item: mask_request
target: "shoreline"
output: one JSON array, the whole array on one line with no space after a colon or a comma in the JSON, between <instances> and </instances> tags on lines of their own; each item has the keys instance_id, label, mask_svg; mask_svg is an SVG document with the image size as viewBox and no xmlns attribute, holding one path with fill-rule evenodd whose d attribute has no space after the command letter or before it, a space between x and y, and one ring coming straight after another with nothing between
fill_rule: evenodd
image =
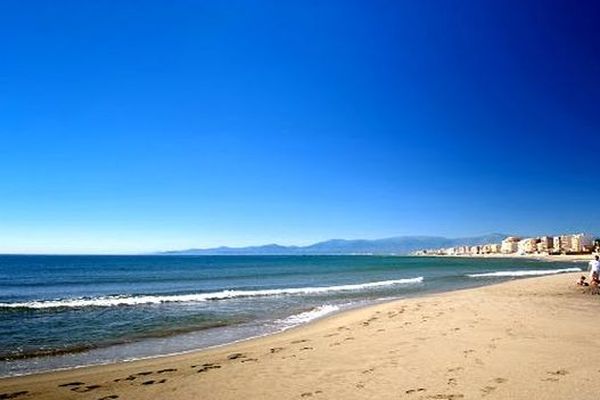
<instances>
[{"instance_id":1,"label":"shoreline","mask_svg":"<svg viewBox=\"0 0 600 400\"><path fill-rule=\"evenodd\" d=\"M198 352L208 351L267 337L279 335L288 331L302 328L330 317L341 314L388 303L410 299L421 298L483 287L498 285L505 282L483 283L472 286L421 292L409 293L393 298L384 298L348 303L333 311L309 320L289 326L284 326L271 330L266 330L260 333L236 338L226 342L211 344L205 346L154 354L138 355L109 360L101 360L84 363L52 367L31 371L19 372L8 375L0 376L0 380L21 377L102 366L173 357ZM88 353L108 350L114 353L126 346L152 341L179 337L179 334L162 338L151 338L137 342L118 344L94 348L80 352L66 352L58 356L70 357ZM547 275L518 276L513 276L508 278L525 279ZM35 360L36 357L21 359L24 360ZM194 334L202 331L194 331L187 334ZM560 274L569 273L561 270ZM161 346L159 341L154 345Z\"/></svg>"},{"instance_id":2,"label":"shoreline","mask_svg":"<svg viewBox=\"0 0 600 400\"><path fill-rule=\"evenodd\" d=\"M386 369L399 369L406 373L419 371L419 376L434 368L411 356L411 351L402 352L398 347L400 341L427 360L445 353L439 342L452 338L461 342L460 334L479 324L458 305L468 299L467 307L484 308L485 301L479 304L471 302L478 298L491 299L525 297L534 302L544 300L568 300L569 311L577 310L574 316L577 321L590 310L579 310L584 303L591 302L597 305L597 297L582 295L573 284L578 273L572 273L516 280L477 288L438 293L392 301L339 312L281 332L207 349L118 363L82 367L0 379L0 394L28 392L11 398L37 398L96 399L108 396L120 398L169 398L175 391L181 399L191 398L201 393L203 398L243 398L242 392L229 390L232 385L241 389L249 385L258 390L262 385L255 386L266 376L288 382L293 390L296 381L310 381L322 388L311 392L307 391L293 395L289 390L281 387L248 396L254 398L294 398L310 392L312 396L332 397L337 379L314 382L315 378L344 371L359 377L375 376L375 369L368 373L367 363L376 365L397 357ZM358 398L367 398L367 382L358 382L346 396ZM425 325L436 316L441 319L452 317L455 327L448 331L446 323ZM521 298L511 313L522 313L528 304ZM461 350L455 362L469 360L471 351ZM493 333L501 337L509 328L515 331L523 327L513 322L510 327ZM482 309L477 311L481 323L491 318ZM402 336L385 334L393 330L406 330L404 340ZM376 395L381 398L391 397L386 389ZM399 394L404 395L419 393L409 388ZM344 363L357 357L367 362ZM453 388L459 385L444 385L437 390ZM399 324L394 319L400 317L409 319ZM491 309L502 308L502 304L495 304ZM557 312L555 304L550 304L553 312ZM578 336L576 330L568 334ZM311 365L300 365L312 360ZM213 392L207 396L207 387ZM413 332L415 326L421 328Z\"/></svg>"},{"instance_id":3,"label":"shoreline","mask_svg":"<svg viewBox=\"0 0 600 400\"><path fill-rule=\"evenodd\" d=\"M459 255L441 255L431 254L414 256L418 257L447 258L486 259L517 259L515 260L523 259L553 262L590 262L596 254L568 255L526 254L522 255L512 254L495 254L483 254L471 255L467 254Z\"/></svg>"}]
</instances>

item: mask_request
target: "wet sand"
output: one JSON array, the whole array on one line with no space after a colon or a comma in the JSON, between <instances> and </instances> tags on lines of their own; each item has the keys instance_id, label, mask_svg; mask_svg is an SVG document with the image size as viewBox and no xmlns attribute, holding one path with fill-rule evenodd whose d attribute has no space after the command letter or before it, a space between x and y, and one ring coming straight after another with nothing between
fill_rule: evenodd
<instances>
[{"instance_id":1,"label":"wet sand","mask_svg":"<svg viewBox=\"0 0 600 400\"><path fill-rule=\"evenodd\" d=\"M485 287L401 300L346 312L279 334L210 350L182 355L20 377L0 380L0 399L178 399L534 399L598 399L600 395L600 319L600 296L591 295L573 284L579 274L563 274L552 276L526 279Z\"/></svg>"}]
</instances>

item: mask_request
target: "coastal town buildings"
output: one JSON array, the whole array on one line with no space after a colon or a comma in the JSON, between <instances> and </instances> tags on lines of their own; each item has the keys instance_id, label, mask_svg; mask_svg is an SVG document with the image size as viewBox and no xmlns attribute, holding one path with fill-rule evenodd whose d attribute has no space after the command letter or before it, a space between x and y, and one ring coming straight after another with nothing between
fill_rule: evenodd
<instances>
[{"instance_id":1,"label":"coastal town buildings","mask_svg":"<svg viewBox=\"0 0 600 400\"><path fill-rule=\"evenodd\" d=\"M449 255L458 256L481 255L506 254L526 255L529 254L589 254L600 249L600 239L595 239L589 235L581 233L576 234L553 236L547 236L523 238L512 236L506 238L500 243L490 243L481 245L463 246L459 246L448 248L422 250L415 253L415 255Z\"/></svg>"},{"instance_id":2,"label":"coastal town buildings","mask_svg":"<svg viewBox=\"0 0 600 400\"><path fill-rule=\"evenodd\" d=\"M560 235L562 236L557 236L553 238L553 251L556 253L565 253L571 249L571 243L572 241L570 236L568 235Z\"/></svg>"},{"instance_id":3,"label":"coastal town buildings","mask_svg":"<svg viewBox=\"0 0 600 400\"><path fill-rule=\"evenodd\" d=\"M501 246L501 253L508 254L516 253L518 249L518 244L521 239L517 237L507 237L502 241Z\"/></svg>"},{"instance_id":4,"label":"coastal town buildings","mask_svg":"<svg viewBox=\"0 0 600 400\"><path fill-rule=\"evenodd\" d=\"M539 242L539 238L527 238L520 240L517 244L517 252L521 254L531 254L537 252L537 243Z\"/></svg>"},{"instance_id":5,"label":"coastal town buildings","mask_svg":"<svg viewBox=\"0 0 600 400\"><path fill-rule=\"evenodd\" d=\"M549 236L543 236L539 238L539 242L537 244L537 252L540 253L551 253L553 248L553 241L554 243L553 237Z\"/></svg>"},{"instance_id":6,"label":"coastal town buildings","mask_svg":"<svg viewBox=\"0 0 600 400\"><path fill-rule=\"evenodd\" d=\"M594 247L594 242L592 237L584 234L578 234L576 235L572 235L571 242L571 247L572 251L580 253L581 252L589 252L593 251Z\"/></svg>"}]
</instances>

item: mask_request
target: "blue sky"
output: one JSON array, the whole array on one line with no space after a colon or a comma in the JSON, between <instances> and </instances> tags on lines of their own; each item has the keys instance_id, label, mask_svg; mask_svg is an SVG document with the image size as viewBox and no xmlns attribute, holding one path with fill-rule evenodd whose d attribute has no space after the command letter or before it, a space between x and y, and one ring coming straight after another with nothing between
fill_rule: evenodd
<instances>
[{"instance_id":1,"label":"blue sky","mask_svg":"<svg viewBox=\"0 0 600 400\"><path fill-rule=\"evenodd\" d=\"M414 234L464 236L496 232L527 234L585 231L600 234L600 35L597 28L598 8L592 2L492 1L381 1L377 2L181 1L2 1L0 9L0 252L115 253L261 243L304 244L330 238L373 238Z\"/></svg>"}]
</instances>

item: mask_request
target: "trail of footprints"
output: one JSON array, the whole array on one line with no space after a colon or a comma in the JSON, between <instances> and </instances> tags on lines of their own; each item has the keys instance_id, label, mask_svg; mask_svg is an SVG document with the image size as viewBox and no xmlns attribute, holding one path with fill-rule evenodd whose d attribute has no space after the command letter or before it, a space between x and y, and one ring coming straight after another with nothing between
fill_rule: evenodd
<instances>
[{"instance_id":1,"label":"trail of footprints","mask_svg":"<svg viewBox=\"0 0 600 400\"><path fill-rule=\"evenodd\" d=\"M144 371L132 374L126 377L114 379L111 383L130 384L138 384L141 386L148 386L162 384L169 380L163 376L170 373L177 372L178 368L165 368L155 371ZM97 384L89 384L79 381L70 382L60 384L57 386L78 393L86 393L103 388L105 389L109 387ZM211 370L223 368L220 364L214 363L204 363L196 365L191 365L190 368L194 369L198 374L207 372ZM249 362L255 362L259 359L249 357L242 353L233 353L226 357L230 361L238 360L242 363ZM15 399L23 395L28 394L28 391L0 394L0 400ZM100 400L112 400L119 399L119 395L115 394L108 395L97 399ZM270 352L274 353L283 350L283 348L272 348Z\"/></svg>"},{"instance_id":2,"label":"trail of footprints","mask_svg":"<svg viewBox=\"0 0 600 400\"><path fill-rule=\"evenodd\" d=\"M158 378L163 374L177 371L177 368L167 368L155 371L145 371L129 375L128 377L114 379L112 383L121 383L138 384L144 386L166 383L168 378ZM87 384L84 382L76 381L60 384L57 386L78 393L88 393L103 388L108 388L98 384ZM97 399L99 400L111 400L118 399L120 395L110 394ZM0 399L4 399L1 396Z\"/></svg>"},{"instance_id":3,"label":"trail of footprints","mask_svg":"<svg viewBox=\"0 0 600 400\"><path fill-rule=\"evenodd\" d=\"M132 374L126 377L114 379L111 383L126 384L138 384L141 386L147 386L166 383L169 379L162 377L162 375L177 372L178 368L167 368L154 371L144 371ZM88 393L102 388L107 389L109 385L105 386L97 384L89 384L79 381L75 381L59 384L58 387L78 393ZM211 363L194 364L189 366L198 374L206 373L212 370L220 369L224 366L215 362ZM243 353L233 353L226 356L226 361L231 362L239 362L243 364L250 362L259 362L258 358L253 358ZM0 400L10 400L29 394L28 390L9 393L0 393ZM286 347L271 347L268 354L272 355L285 351ZM115 394L110 394L106 396L98 398L98 400L112 400L119 399L119 395ZM321 394L322 391L304 392L300 397L309 397ZM290 342L294 345L305 344L311 341L307 339L301 339ZM297 350L302 351L315 350L312 346L304 345ZM348 328L341 327L343 331ZM294 353L291 357L297 357Z\"/></svg>"}]
</instances>

